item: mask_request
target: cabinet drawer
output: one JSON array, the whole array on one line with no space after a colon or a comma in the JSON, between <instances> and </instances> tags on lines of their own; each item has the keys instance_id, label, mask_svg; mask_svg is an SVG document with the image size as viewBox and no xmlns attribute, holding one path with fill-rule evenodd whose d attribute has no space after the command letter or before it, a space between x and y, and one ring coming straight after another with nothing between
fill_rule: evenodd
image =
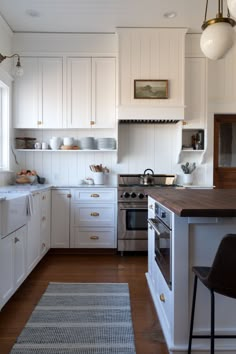
<instances>
[{"instance_id":1,"label":"cabinet drawer","mask_svg":"<svg viewBox=\"0 0 236 354\"><path fill-rule=\"evenodd\" d=\"M160 305L161 311L162 309L162 315L161 313L162 318L166 323L167 327L170 328L171 302L171 291L166 283L164 278L157 265L155 263L154 267L154 271L156 278L156 282L154 279L155 285L155 290L157 298L157 300Z\"/></svg>"},{"instance_id":2,"label":"cabinet drawer","mask_svg":"<svg viewBox=\"0 0 236 354\"><path fill-rule=\"evenodd\" d=\"M115 234L114 229L110 228L103 228L98 231L94 228L75 228L74 231L74 247L77 248L116 248Z\"/></svg>"},{"instance_id":3,"label":"cabinet drawer","mask_svg":"<svg viewBox=\"0 0 236 354\"><path fill-rule=\"evenodd\" d=\"M114 189L105 189L92 188L88 189L75 189L73 192L73 201L87 201L91 202L108 201L115 201L116 199L116 190Z\"/></svg>"},{"instance_id":4,"label":"cabinet drawer","mask_svg":"<svg viewBox=\"0 0 236 354\"><path fill-rule=\"evenodd\" d=\"M85 226L100 227L105 227L110 226L114 227L115 213L115 209L113 204L95 204L91 206L91 204L75 204L73 207L73 215L72 224L76 226L80 226L87 227Z\"/></svg>"}]
</instances>

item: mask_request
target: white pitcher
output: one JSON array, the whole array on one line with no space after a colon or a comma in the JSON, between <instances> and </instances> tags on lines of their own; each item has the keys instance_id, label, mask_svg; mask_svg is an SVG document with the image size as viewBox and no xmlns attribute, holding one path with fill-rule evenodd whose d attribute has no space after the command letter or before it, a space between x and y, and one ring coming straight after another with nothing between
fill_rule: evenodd
<instances>
[{"instance_id":1,"label":"white pitcher","mask_svg":"<svg viewBox=\"0 0 236 354\"><path fill-rule=\"evenodd\" d=\"M50 140L50 146L52 150L58 150L60 147L62 142L60 137L52 137Z\"/></svg>"}]
</instances>

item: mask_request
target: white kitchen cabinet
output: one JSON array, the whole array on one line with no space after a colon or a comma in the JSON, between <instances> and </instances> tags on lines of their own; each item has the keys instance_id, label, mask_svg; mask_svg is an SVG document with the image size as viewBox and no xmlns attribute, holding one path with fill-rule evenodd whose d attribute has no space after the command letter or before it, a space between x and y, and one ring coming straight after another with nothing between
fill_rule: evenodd
<instances>
[{"instance_id":1,"label":"white kitchen cabinet","mask_svg":"<svg viewBox=\"0 0 236 354\"><path fill-rule=\"evenodd\" d=\"M41 227L40 225L41 236L40 241L41 239L41 247L40 251L42 257L50 248L50 242L51 222L51 191L50 190L41 192Z\"/></svg>"},{"instance_id":2,"label":"white kitchen cabinet","mask_svg":"<svg viewBox=\"0 0 236 354\"><path fill-rule=\"evenodd\" d=\"M183 128L192 129L204 129L205 127L206 112L207 108L206 106L207 98L207 83L206 68L207 62L206 58L197 57L192 57L188 58L185 58L185 102L186 106L185 111L185 119L184 123Z\"/></svg>"},{"instance_id":3,"label":"white kitchen cabinet","mask_svg":"<svg viewBox=\"0 0 236 354\"><path fill-rule=\"evenodd\" d=\"M13 100L13 105L14 127L17 128L63 128L63 103L62 105L63 89L62 81L63 73L63 67L62 58L58 57L21 57L22 65L24 69L24 75L21 77L16 79L14 83Z\"/></svg>"},{"instance_id":4,"label":"white kitchen cabinet","mask_svg":"<svg viewBox=\"0 0 236 354\"><path fill-rule=\"evenodd\" d=\"M116 58L105 58L107 57L99 58L72 57L67 59L67 127L70 128L89 128L92 126L95 128L115 128L116 118Z\"/></svg>"},{"instance_id":5,"label":"white kitchen cabinet","mask_svg":"<svg viewBox=\"0 0 236 354\"><path fill-rule=\"evenodd\" d=\"M8 300L12 296L15 291L22 283L26 276L26 226L24 226L11 234L0 240L0 299L0 310Z\"/></svg>"},{"instance_id":6,"label":"white kitchen cabinet","mask_svg":"<svg viewBox=\"0 0 236 354\"><path fill-rule=\"evenodd\" d=\"M40 251L40 237L41 227L40 229L41 223L41 193L39 192L34 192L31 199L32 203L32 212L29 218L27 225L27 272L30 273L34 268L39 261L41 256Z\"/></svg>"},{"instance_id":7,"label":"white kitchen cabinet","mask_svg":"<svg viewBox=\"0 0 236 354\"><path fill-rule=\"evenodd\" d=\"M76 188L72 190L71 217L70 230L71 247L78 248L116 248L117 242L117 205L116 188L102 188L94 187L92 188Z\"/></svg>"},{"instance_id":8,"label":"white kitchen cabinet","mask_svg":"<svg viewBox=\"0 0 236 354\"><path fill-rule=\"evenodd\" d=\"M52 198L51 221L51 248L70 248L70 209L71 193L70 189L53 189L52 192Z\"/></svg>"}]
</instances>

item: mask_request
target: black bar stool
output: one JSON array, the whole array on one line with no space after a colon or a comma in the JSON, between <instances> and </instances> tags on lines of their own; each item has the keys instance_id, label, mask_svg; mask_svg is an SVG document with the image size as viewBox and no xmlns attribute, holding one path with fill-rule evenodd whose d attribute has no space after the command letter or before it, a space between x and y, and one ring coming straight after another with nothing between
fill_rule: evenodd
<instances>
[{"instance_id":1,"label":"black bar stool","mask_svg":"<svg viewBox=\"0 0 236 354\"><path fill-rule=\"evenodd\" d=\"M210 353L214 354L214 342L215 338L236 338L236 335L215 335L215 298L214 293L218 293L226 297L236 298L236 234L226 234L221 241L215 256L213 263L211 267L206 267L200 266L192 268L194 275L195 273L192 304L189 339L188 354L191 354L192 338L210 338ZM211 322L210 335L193 335L193 330L195 307L197 288L197 283L198 279L209 289L211 297Z\"/></svg>"}]
</instances>

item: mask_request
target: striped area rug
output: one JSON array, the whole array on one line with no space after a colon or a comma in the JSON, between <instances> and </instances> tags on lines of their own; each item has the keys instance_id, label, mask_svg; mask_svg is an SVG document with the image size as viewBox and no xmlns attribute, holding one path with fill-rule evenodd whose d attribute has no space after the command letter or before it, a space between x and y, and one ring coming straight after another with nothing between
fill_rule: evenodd
<instances>
[{"instance_id":1,"label":"striped area rug","mask_svg":"<svg viewBox=\"0 0 236 354\"><path fill-rule=\"evenodd\" d=\"M79 353L86 354L135 354L134 338L131 315L130 304L129 291L127 283L50 283L12 349L10 354L75 354Z\"/></svg>"}]
</instances>

